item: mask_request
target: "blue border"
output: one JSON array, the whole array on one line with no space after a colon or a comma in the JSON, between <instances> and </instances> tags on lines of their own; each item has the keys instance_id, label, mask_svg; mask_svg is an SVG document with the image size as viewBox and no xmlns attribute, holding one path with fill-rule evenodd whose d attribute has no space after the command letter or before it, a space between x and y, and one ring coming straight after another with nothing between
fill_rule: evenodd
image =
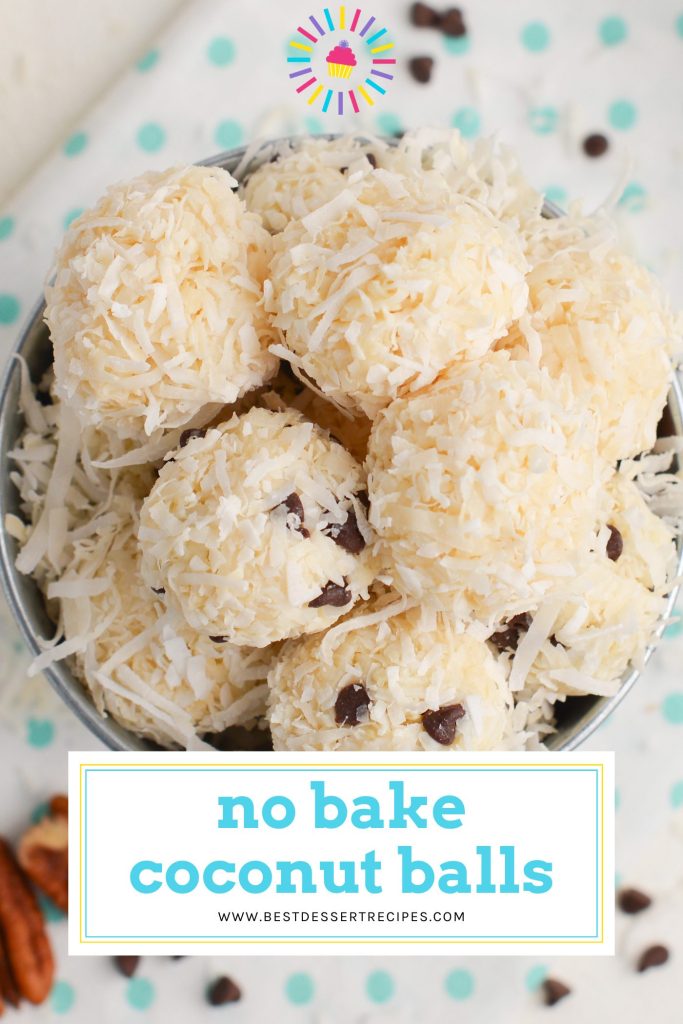
<instances>
[{"instance_id":1,"label":"blue border","mask_svg":"<svg viewBox=\"0 0 683 1024\"><path fill-rule=\"evenodd\" d=\"M310 772L313 767L279 768L241 766L229 767L194 766L190 767L85 767L79 767L84 774L84 940L128 940L132 942L143 940L177 941L208 940L218 943L239 940L245 944L273 940L287 941L292 940L349 941L359 940L380 942L398 939L416 942L430 940L447 941L490 940L504 939L525 941L538 940L558 940L563 941L599 939L599 912L601 891L599 867L600 841L599 819L600 799L599 794L600 768L538 766L534 767L484 766L429 766L398 769L384 766L356 768L315 768L320 773L380 771L405 774L424 771L457 772L536 772L540 771L559 772L592 773L595 777L595 887L596 891L595 932L589 935L466 935L458 934L441 936L419 935L355 935L262 935L253 939L240 935L91 935L88 931L88 873L87 864L88 842L88 777L90 773L123 772L240 772L248 771L263 772Z\"/></svg>"}]
</instances>

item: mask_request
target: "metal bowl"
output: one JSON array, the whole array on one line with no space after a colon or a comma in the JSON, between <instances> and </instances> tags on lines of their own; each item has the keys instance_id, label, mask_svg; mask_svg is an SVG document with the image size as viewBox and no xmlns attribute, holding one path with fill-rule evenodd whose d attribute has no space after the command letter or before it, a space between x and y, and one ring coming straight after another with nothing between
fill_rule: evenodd
<instances>
[{"instance_id":1,"label":"metal bowl","mask_svg":"<svg viewBox=\"0 0 683 1024\"><path fill-rule=\"evenodd\" d=\"M18 514L19 496L9 477L8 453L19 439L24 422L19 411L20 372L17 362L13 357L6 368L0 389L0 561L0 575L8 602L29 649L36 655L41 652L40 639L54 635L54 626L47 614L42 594L33 579L18 572L15 566L17 544L4 529L5 514L12 512ZM111 750L134 750L159 749L99 713L83 686L70 670L68 662L58 662L47 668L45 674L56 691L84 724ZM625 674L619 692L612 697L576 697L557 705L558 731L546 741L550 749L571 750L583 742L612 712L641 675L638 669ZM47 328L43 321L44 301L32 313L14 350L26 359L33 381L38 380L52 363L52 348ZM272 144L265 144L249 161L245 161L245 148L241 147L204 161L206 165L223 167L243 178L272 155ZM668 402L668 409L675 433L683 437L683 395L678 381L674 380ZM562 211L548 202L543 212L549 217L562 216ZM679 588L674 588L668 601L667 616L673 607ZM678 542L679 566L683 561L683 542ZM654 649L649 648L646 654L646 662ZM666 623L663 617L660 633Z\"/></svg>"}]
</instances>

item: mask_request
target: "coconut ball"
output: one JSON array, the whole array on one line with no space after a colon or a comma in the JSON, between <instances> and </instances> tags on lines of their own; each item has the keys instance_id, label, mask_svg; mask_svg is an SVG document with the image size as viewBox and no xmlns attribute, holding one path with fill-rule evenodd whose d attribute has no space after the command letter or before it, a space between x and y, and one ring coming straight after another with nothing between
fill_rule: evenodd
<instances>
[{"instance_id":1,"label":"coconut ball","mask_svg":"<svg viewBox=\"0 0 683 1024\"><path fill-rule=\"evenodd\" d=\"M192 746L198 733L218 733L231 725L253 726L265 710L267 671L271 652L239 648L224 642L215 642L170 618L161 597L144 584L140 575L140 554L129 507L123 499L115 508L119 522L77 544L72 564L59 583L53 585L62 595L61 609L66 642L78 643L73 665L101 714L108 715L124 727L164 745Z\"/></svg>"},{"instance_id":2,"label":"coconut ball","mask_svg":"<svg viewBox=\"0 0 683 1024\"><path fill-rule=\"evenodd\" d=\"M288 642L273 665L269 678L269 717L275 750L416 750L420 751L491 750L500 746L508 731L510 700L503 673L485 644L460 631L443 615L418 608L406 609L406 603L390 594L361 609L326 634Z\"/></svg>"},{"instance_id":3,"label":"coconut ball","mask_svg":"<svg viewBox=\"0 0 683 1024\"><path fill-rule=\"evenodd\" d=\"M271 157L252 173L239 189L248 209L259 214L266 228L273 234L283 231L290 221L301 219L334 197L346 187L348 183L368 174L384 159L389 147L377 140L372 142L351 136L344 136L333 140L311 139L293 145L287 144L267 148L264 154Z\"/></svg>"},{"instance_id":4,"label":"coconut ball","mask_svg":"<svg viewBox=\"0 0 683 1024\"><path fill-rule=\"evenodd\" d=\"M553 232L549 227L546 245L549 255L539 260L528 275L529 309L524 322L499 344L525 357L530 353L555 379L568 378L578 397L584 397L600 417L599 448L604 457L613 462L650 449L655 442L657 425L666 401L672 377L670 351L681 344L681 330L660 288L648 271L608 242L585 231L566 246L560 244L571 229L561 225Z\"/></svg>"},{"instance_id":5,"label":"coconut ball","mask_svg":"<svg viewBox=\"0 0 683 1024\"><path fill-rule=\"evenodd\" d=\"M192 439L167 462L142 509L139 537L143 551L142 572L149 586L164 589L167 602L198 632L261 648L278 639L324 630L363 597L374 577L369 543L372 539L365 512L365 477L359 465L343 447L293 409L280 412L256 407Z\"/></svg>"},{"instance_id":6,"label":"coconut ball","mask_svg":"<svg viewBox=\"0 0 683 1024\"><path fill-rule=\"evenodd\" d=\"M273 240L274 250L269 281L265 284L266 306L283 336L283 346L273 349L310 377L322 392L341 407L361 411L371 418L400 394L421 389L452 363L482 356L527 306L526 261L516 234L478 204L452 192L441 174L405 174L379 168L352 183L319 209L290 224Z\"/></svg>"},{"instance_id":7,"label":"coconut ball","mask_svg":"<svg viewBox=\"0 0 683 1024\"><path fill-rule=\"evenodd\" d=\"M573 401L567 386L526 361L514 361L501 351L478 363L463 364L415 397L395 401L373 424L367 460L371 523L379 536L382 553L392 565L393 585L402 593L467 620L472 617L491 623L503 614L525 611L562 575L573 575L577 552L589 550L598 513L599 490L608 468L596 452L596 418Z\"/></svg>"},{"instance_id":8,"label":"coconut ball","mask_svg":"<svg viewBox=\"0 0 683 1024\"><path fill-rule=\"evenodd\" d=\"M46 289L46 318L52 337L58 394L78 411L82 424L109 428L121 438L143 439L161 429L183 426L207 403L230 403L277 372L277 362L267 349L274 336L264 311L262 288L270 253L270 237L255 214L249 213L233 191L236 181L221 168L191 167L149 173L111 188L91 210L85 212L71 226L58 253L55 282Z\"/></svg>"}]
</instances>

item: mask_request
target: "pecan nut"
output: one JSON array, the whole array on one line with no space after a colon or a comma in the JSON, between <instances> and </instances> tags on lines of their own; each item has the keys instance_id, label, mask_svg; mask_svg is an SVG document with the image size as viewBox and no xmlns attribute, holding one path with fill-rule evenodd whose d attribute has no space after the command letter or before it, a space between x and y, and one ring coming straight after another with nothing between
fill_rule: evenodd
<instances>
[{"instance_id":1,"label":"pecan nut","mask_svg":"<svg viewBox=\"0 0 683 1024\"><path fill-rule=\"evenodd\" d=\"M6 960L17 993L34 1004L42 1003L47 997L51 989L54 977L54 959L41 912L29 883L17 862L10 847L4 839L0 838L0 931L3 937Z\"/></svg>"},{"instance_id":2,"label":"pecan nut","mask_svg":"<svg viewBox=\"0 0 683 1024\"><path fill-rule=\"evenodd\" d=\"M0 1017L2 1014L5 1002L17 1008L20 1001L20 995L15 982L9 962L4 940L0 932Z\"/></svg>"},{"instance_id":3,"label":"pecan nut","mask_svg":"<svg viewBox=\"0 0 683 1024\"><path fill-rule=\"evenodd\" d=\"M50 812L24 834L19 845L18 854L19 863L32 882L41 890L64 912L68 912L68 805L65 797L53 797L50 806Z\"/></svg>"}]
</instances>

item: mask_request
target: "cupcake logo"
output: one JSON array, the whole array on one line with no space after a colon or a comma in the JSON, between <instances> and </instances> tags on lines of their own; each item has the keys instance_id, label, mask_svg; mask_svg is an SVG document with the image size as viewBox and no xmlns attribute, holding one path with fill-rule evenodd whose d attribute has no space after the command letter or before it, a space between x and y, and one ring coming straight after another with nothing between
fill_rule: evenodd
<instances>
[{"instance_id":1,"label":"cupcake logo","mask_svg":"<svg viewBox=\"0 0 683 1024\"><path fill-rule=\"evenodd\" d=\"M385 94L394 77L395 58L394 45L387 28L378 23L375 17L359 8L347 8L343 5L336 9L326 8L318 15L312 14L302 20L289 42L287 60L289 79L307 104L325 114L359 113L362 107L373 107Z\"/></svg>"}]
</instances>

